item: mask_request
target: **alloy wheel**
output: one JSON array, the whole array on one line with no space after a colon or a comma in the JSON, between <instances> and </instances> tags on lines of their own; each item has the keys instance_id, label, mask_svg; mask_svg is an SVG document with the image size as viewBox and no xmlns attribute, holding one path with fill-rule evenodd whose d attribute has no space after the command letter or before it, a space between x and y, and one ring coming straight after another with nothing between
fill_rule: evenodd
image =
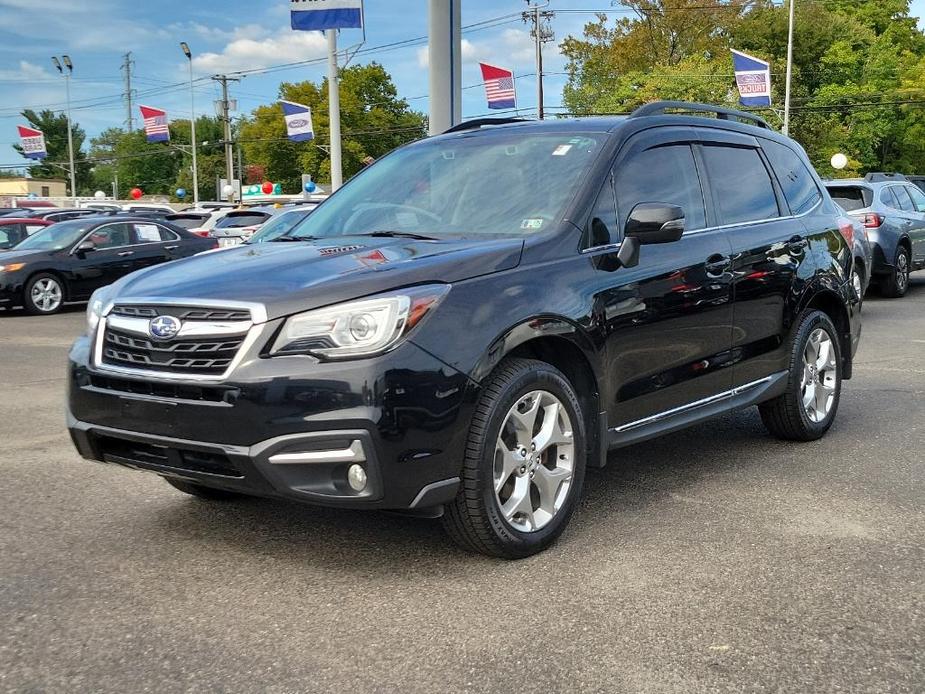
<instances>
[{"instance_id":1,"label":"alloy wheel","mask_svg":"<svg viewBox=\"0 0 925 694\"><path fill-rule=\"evenodd\" d=\"M897 288L901 293L905 291L909 278L909 267L907 254L903 249L897 254L896 265L896 284Z\"/></svg>"},{"instance_id":2,"label":"alloy wheel","mask_svg":"<svg viewBox=\"0 0 925 694\"><path fill-rule=\"evenodd\" d=\"M506 522L519 532L536 532L549 524L563 506L571 488L575 462L575 452L572 423L566 409L558 398L547 391L537 390L520 397L506 415L496 442L493 471L494 490L499 509Z\"/></svg>"},{"instance_id":3,"label":"alloy wheel","mask_svg":"<svg viewBox=\"0 0 925 694\"><path fill-rule=\"evenodd\" d=\"M834 403L837 381L837 372L836 351L831 337L825 329L817 328L811 334L804 348L803 357L804 368L801 384L802 402L805 412L811 421L817 423L824 421L830 412Z\"/></svg>"},{"instance_id":4,"label":"alloy wheel","mask_svg":"<svg viewBox=\"0 0 925 694\"><path fill-rule=\"evenodd\" d=\"M30 296L33 304L42 312L51 312L56 310L62 302L63 296L61 285L54 278L46 277L39 280L33 284Z\"/></svg>"}]
</instances>

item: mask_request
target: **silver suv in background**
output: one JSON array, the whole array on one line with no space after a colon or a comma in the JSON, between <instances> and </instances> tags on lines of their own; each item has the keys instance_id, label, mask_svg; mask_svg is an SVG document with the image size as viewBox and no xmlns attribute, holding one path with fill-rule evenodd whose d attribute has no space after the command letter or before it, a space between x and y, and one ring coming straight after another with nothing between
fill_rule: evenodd
<instances>
[{"instance_id":1,"label":"silver suv in background","mask_svg":"<svg viewBox=\"0 0 925 694\"><path fill-rule=\"evenodd\" d=\"M866 229L873 250L873 263L870 269L872 280L879 284L882 295L889 297L903 297L908 289L910 272L925 268L925 193L899 173L870 173L863 179L846 179L826 182L826 186L833 200L852 216L858 218Z\"/></svg>"}]
</instances>

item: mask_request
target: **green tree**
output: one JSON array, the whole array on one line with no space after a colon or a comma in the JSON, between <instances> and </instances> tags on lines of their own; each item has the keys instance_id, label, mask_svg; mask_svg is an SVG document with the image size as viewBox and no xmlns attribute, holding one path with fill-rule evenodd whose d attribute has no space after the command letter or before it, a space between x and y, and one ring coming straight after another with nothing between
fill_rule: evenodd
<instances>
[{"instance_id":1,"label":"green tree","mask_svg":"<svg viewBox=\"0 0 925 694\"><path fill-rule=\"evenodd\" d=\"M391 78L380 64L350 66L341 72L340 89L343 171L347 178L362 168L365 157L378 158L398 146L426 134L423 115L411 110L405 100L399 98ZM239 134L247 164L263 166L268 179L283 184L284 190L294 192L300 189L302 172L311 174L315 180L325 183L330 181L329 155L327 149L330 140L329 131L327 84L326 79L319 84L309 81L298 83L282 83L279 91L280 99L311 106L315 137L314 141L297 143L288 140L281 108L278 103L259 107L240 125Z\"/></svg>"},{"instance_id":2,"label":"green tree","mask_svg":"<svg viewBox=\"0 0 925 694\"><path fill-rule=\"evenodd\" d=\"M30 108L21 112L22 117L31 125L44 133L48 155L45 160L28 167L29 174L36 178L47 178L66 179L70 189L67 116L50 110L35 111ZM82 194L87 192L91 184L90 164L86 160L86 155L82 148L87 134L76 122L72 122L71 126L76 174L77 193ZM16 143L13 148L22 155L22 147Z\"/></svg>"}]
</instances>

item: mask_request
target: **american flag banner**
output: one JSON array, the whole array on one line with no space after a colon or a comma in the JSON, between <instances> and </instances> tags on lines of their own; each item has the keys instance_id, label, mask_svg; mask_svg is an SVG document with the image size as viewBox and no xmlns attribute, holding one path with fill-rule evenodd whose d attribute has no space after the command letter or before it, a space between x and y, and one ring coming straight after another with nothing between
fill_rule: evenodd
<instances>
[{"instance_id":1,"label":"american flag banner","mask_svg":"<svg viewBox=\"0 0 925 694\"><path fill-rule=\"evenodd\" d=\"M170 138L166 111L151 107L140 105L139 107L144 123L144 127L148 142L167 142Z\"/></svg>"},{"instance_id":2,"label":"american flag banner","mask_svg":"<svg viewBox=\"0 0 925 694\"><path fill-rule=\"evenodd\" d=\"M480 63L489 109L506 109L515 108L516 102L513 71L483 63Z\"/></svg>"}]
</instances>

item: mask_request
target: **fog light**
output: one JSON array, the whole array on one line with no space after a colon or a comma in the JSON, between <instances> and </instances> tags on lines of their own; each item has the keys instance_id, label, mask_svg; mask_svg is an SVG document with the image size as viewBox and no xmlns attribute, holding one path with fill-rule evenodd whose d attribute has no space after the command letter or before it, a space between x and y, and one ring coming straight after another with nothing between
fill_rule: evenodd
<instances>
[{"instance_id":1,"label":"fog light","mask_svg":"<svg viewBox=\"0 0 925 694\"><path fill-rule=\"evenodd\" d=\"M357 464L353 464L348 468L347 475L348 482L351 488L358 492L362 491L365 489L367 482L367 475L363 467Z\"/></svg>"}]
</instances>

